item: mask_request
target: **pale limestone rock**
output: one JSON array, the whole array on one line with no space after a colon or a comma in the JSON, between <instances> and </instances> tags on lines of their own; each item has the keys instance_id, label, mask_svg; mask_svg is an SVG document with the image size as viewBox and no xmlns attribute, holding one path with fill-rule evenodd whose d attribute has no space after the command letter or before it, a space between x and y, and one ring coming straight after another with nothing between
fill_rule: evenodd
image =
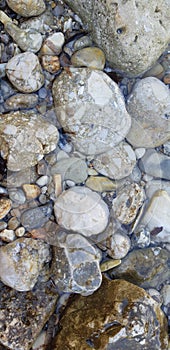
<instances>
[{"instance_id":1,"label":"pale limestone rock","mask_svg":"<svg viewBox=\"0 0 170 350\"><path fill-rule=\"evenodd\" d=\"M85 181L87 177L87 165L85 161L77 157L72 157L68 158L64 158L58 161L51 167L51 173L52 175L59 174L62 176L62 180L71 180L75 182L76 183L80 183Z\"/></svg>"},{"instance_id":2,"label":"pale limestone rock","mask_svg":"<svg viewBox=\"0 0 170 350\"><path fill-rule=\"evenodd\" d=\"M87 155L99 154L109 150L122 141L129 131L131 124L131 119L125 108L124 100L117 84L112 81L106 74L101 71L93 70L86 68L70 68L69 72L64 71L55 80L53 84L53 94L57 117L62 127L66 133L68 132L70 138L78 151Z\"/></svg>"},{"instance_id":3,"label":"pale limestone rock","mask_svg":"<svg viewBox=\"0 0 170 350\"><path fill-rule=\"evenodd\" d=\"M41 49L40 54L43 55L53 55L55 56L60 54L62 50L62 46L64 45L65 37L64 39L64 34L62 32L58 32L49 36L44 42Z\"/></svg>"},{"instance_id":4,"label":"pale limestone rock","mask_svg":"<svg viewBox=\"0 0 170 350\"><path fill-rule=\"evenodd\" d=\"M161 178L166 180L170 180L170 157L162 153L155 151L155 149L147 149L143 157L140 159L139 164L140 169L148 175L150 175L156 178Z\"/></svg>"},{"instance_id":5,"label":"pale limestone rock","mask_svg":"<svg viewBox=\"0 0 170 350\"><path fill-rule=\"evenodd\" d=\"M87 237L93 235L97 234L101 232L106 228L108 221L109 211L107 206L101 198L100 195L94 192L87 188L77 186L65 191L59 196L55 202L54 210L55 214L58 224L67 229L81 233Z\"/></svg>"},{"instance_id":6,"label":"pale limestone rock","mask_svg":"<svg viewBox=\"0 0 170 350\"><path fill-rule=\"evenodd\" d=\"M40 186L38 186L34 184L24 184L23 187L23 189L25 193L26 197L28 200L37 198L40 195L41 191L39 187Z\"/></svg>"},{"instance_id":7,"label":"pale limestone rock","mask_svg":"<svg viewBox=\"0 0 170 350\"><path fill-rule=\"evenodd\" d=\"M127 140L135 147L153 148L161 145L165 142L170 138L170 92L166 85L162 82L156 78L152 77L148 77L140 80L135 85L128 99L127 104L127 109L132 118L132 125L130 130L127 136Z\"/></svg>"}]
</instances>

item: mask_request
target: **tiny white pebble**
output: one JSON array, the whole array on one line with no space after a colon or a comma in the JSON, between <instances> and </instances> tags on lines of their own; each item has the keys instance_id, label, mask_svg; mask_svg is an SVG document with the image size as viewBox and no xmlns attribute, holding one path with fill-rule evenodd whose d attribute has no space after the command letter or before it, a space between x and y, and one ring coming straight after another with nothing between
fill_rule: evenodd
<instances>
[{"instance_id":1,"label":"tiny white pebble","mask_svg":"<svg viewBox=\"0 0 170 350\"><path fill-rule=\"evenodd\" d=\"M40 186L41 187L42 187L48 184L49 182L49 177L46 175L44 175L40 177L36 182L36 184Z\"/></svg>"}]
</instances>

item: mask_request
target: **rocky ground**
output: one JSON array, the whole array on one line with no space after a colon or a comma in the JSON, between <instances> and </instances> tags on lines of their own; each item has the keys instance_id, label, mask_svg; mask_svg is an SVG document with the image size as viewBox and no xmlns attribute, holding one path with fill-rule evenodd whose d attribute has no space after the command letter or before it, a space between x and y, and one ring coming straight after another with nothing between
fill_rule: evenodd
<instances>
[{"instance_id":1,"label":"rocky ground","mask_svg":"<svg viewBox=\"0 0 170 350\"><path fill-rule=\"evenodd\" d=\"M170 54L169 1L118 1L113 3L109 1L51 1L1 0L0 5L0 210L0 350L59 350L63 349L132 350L168 350L168 332L170 304L170 218L169 213L170 197Z\"/></svg>"}]
</instances>

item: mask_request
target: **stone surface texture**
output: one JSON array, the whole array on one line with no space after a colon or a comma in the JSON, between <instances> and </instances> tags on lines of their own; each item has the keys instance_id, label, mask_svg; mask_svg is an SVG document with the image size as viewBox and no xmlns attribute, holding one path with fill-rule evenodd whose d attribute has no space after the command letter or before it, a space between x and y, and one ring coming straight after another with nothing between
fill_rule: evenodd
<instances>
[{"instance_id":1,"label":"stone surface texture","mask_svg":"<svg viewBox=\"0 0 170 350\"><path fill-rule=\"evenodd\" d=\"M100 195L87 188L77 186L65 191L59 196L55 202L54 210L55 214L58 224L66 229L81 233L87 237L102 232L106 228L108 221L109 211L107 206L100 196Z\"/></svg>"},{"instance_id":2,"label":"stone surface texture","mask_svg":"<svg viewBox=\"0 0 170 350\"><path fill-rule=\"evenodd\" d=\"M56 148L59 137L57 128L43 119L41 115L34 112L21 112L16 112L8 113L4 115L0 115L0 145L1 155L6 159L7 157L7 165L9 170L16 171L22 170L29 167L35 165L42 158L45 153L49 153Z\"/></svg>"},{"instance_id":3,"label":"stone surface texture","mask_svg":"<svg viewBox=\"0 0 170 350\"><path fill-rule=\"evenodd\" d=\"M130 350L134 349L139 350L148 350L152 349L159 350L167 350L168 346L168 341L166 332L167 326L166 319L161 310L158 303L149 296L143 289L123 280L115 280L113 281L105 280L99 290L92 295L87 297L77 296L70 304L60 322L60 330L54 341L54 350L65 349L71 350L75 349L84 350L90 349L103 350L119 349L120 350Z\"/></svg>"},{"instance_id":4,"label":"stone surface texture","mask_svg":"<svg viewBox=\"0 0 170 350\"><path fill-rule=\"evenodd\" d=\"M1 267L0 272L0 280L6 285L10 287L19 291L28 291L32 289L37 281L38 277L41 273L46 264L51 260L51 256L50 252L49 245L41 241L38 241L31 238L24 238L26 237L17 239L13 242L1 247L0 250L0 263Z\"/></svg>"},{"instance_id":5,"label":"stone surface texture","mask_svg":"<svg viewBox=\"0 0 170 350\"><path fill-rule=\"evenodd\" d=\"M122 141L130 129L131 123L131 119L125 108L125 105L123 97L116 83L111 80L106 74L101 71L93 70L86 68L69 68L71 70L62 72L59 77L56 78L53 84L53 94L57 117L62 127L71 139L77 150L84 154L99 154L107 151Z\"/></svg>"},{"instance_id":6,"label":"stone surface texture","mask_svg":"<svg viewBox=\"0 0 170 350\"><path fill-rule=\"evenodd\" d=\"M105 57L104 52L100 49L96 47L85 47L87 48L82 48L82 49L75 52L71 57L71 63L76 67L88 67L92 69L96 69L103 70L105 65Z\"/></svg>"},{"instance_id":7,"label":"stone surface texture","mask_svg":"<svg viewBox=\"0 0 170 350\"><path fill-rule=\"evenodd\" d=\"M162 178L160 179L170 180L170 157L162 153L157 152L153 149L147 149L143 157L140 159L139 164L140 169L146 173L147 174L152 176L156 178ZM168 182L167 185L168 187Z\"/></svg>"},{"instance_id":8,"label":"stone surface texture","mask_svg":"<svg viewBox=\"0 0 170 350\"><path fill-rule=\"evenodd\" d=\"M145 0L141 2L135 2L134 0L113 2L109 0L104 1L92 0L94 1L78 0L64 0L83 20L86 23L94 41L99 47L103 49L110 64L115 68L126 73L129 76L134 76L139 74L151 67L163 52L170 40L170 23L167 15L169 12L169 1L163 1L153 0L149 1Z\"/></svg>"},{"instance_id":9,"label":"stone surface texture","mask_svg":"<svg viewBox=\"0 0 170 350\"><path fill-rule=\"evenodd\" d=\"M7 3L10 8L15 12L20 15L24 17L28 17L37 16L44 12L45 10L45 4L43 0L21 0L17 1L13 0L7 0Z\"/></svg>"},{"instance_id":10,"label":"stone surface texture","mask_svg":"<svg viewBox=\"0 0 170 350\"><path fill-rule=\"evenodd\" d=\"M140 80L135 84L133 89L131 93L128 98L127 105L127 109L132 118L132 125L130 131L127 136L127 140L135 147L139 147L152 148L159 146L165 142L170 138L170 92L166 85L162 82L156 78L152 77L148 77Z\"/></svg>"},{"instance_id":11,"label":"stone surface texture","mask_svg":"<svg viewBox=\"0 0 170 350\"><path fill-rule=\"evenodd\" d=\"M71 157L69 158L65 158L61 159L55 164L51 167L51 172L50 170L51 175L60 174L61 174L62 178L62 180L71 180L75 182L76 183L80 183L85 181L87 177L87 166L85 161L77 157Z\"/></svg>"}]
</instances>

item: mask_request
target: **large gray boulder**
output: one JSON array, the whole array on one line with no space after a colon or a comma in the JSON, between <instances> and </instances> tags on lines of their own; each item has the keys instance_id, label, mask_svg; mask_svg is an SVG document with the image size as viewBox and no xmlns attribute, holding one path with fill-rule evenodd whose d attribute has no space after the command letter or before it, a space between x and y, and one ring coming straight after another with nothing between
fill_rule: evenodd
<instances>
[{"instance_id":1,"label":"large gray boulder","mask_svg":"<svg viewBox=\"0 0 170 350\"><path fill-rule=\"evenodd\" d=\"M148 69L157 60L164 50L170 40L170 22L168 12L170 15L170 0L144 0L140 1L130 0L119 0L115 1L105 0L93 0L89 1L85 0L64 0L82 19L88 27L94 41L99 47L103 49L110 64L119 70L124 72L129 76L136 76Z\"/></svg>"}]
</instances>

